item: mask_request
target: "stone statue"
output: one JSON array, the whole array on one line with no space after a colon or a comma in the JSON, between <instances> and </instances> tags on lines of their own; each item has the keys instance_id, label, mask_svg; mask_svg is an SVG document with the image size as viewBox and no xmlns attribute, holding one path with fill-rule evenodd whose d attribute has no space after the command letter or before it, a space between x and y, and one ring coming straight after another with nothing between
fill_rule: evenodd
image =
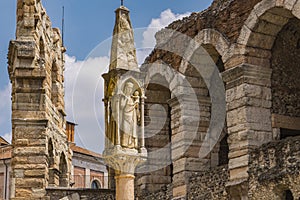
<instances>
[{"instance_id":1,"label":"stone statue","mask_svg":"<svg viewBox=\"0 0 300 200\"><path fill-rule=\"evenodd\" d=\"M138 123L140 119L139 109L139 105L140 101L139 92L137 91L134 92L134 95L132 95L133 91L133 86L134 86L132 82L126 82L125 85L123 93L121 97L120 98L120 122L121 142L121 146L124 147L129 148L133 148L137 149L138 147L138 138L137 129Z\"/></svg>"},{"instance_id":2,"label":"stone statue","mask_svg":"<svg viewBox=\"0 0 300 200\"><path fill-rule=\"evenodd\" d=\"M127 18L126 14L121 14L120 19L120 24L121 30L123 30L127 31L131 30L131 26L128 20L128 16Z\"/></svg>"}]
</instances>

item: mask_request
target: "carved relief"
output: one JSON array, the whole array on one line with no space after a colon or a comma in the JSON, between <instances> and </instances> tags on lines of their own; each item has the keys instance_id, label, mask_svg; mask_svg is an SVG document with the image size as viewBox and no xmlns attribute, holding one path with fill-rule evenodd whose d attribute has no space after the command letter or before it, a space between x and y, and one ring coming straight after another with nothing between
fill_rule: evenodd
<instances>
[{"instance_id":1,"label":"carved relief","mask_svg":"<svg viewBox=\"0 0 300 200\"><path fill-rule=\"evenodd\" d=\"M138 148L138 140L137 131L138 121L140 120L139 103L140 96L139 98L139 92L137 91L134 92L134 95L132 95L134 83L128 82L125 85L123 93L120 99L120 111L121 139L121 145L122 147L133 148Z\"/></svg>"},{"instance_id":2,"label":"carved relief","mask_svg":"<svg viewBox=\"0 0 300 200\"><path fill-rule=\"evenodd\" d=\"M142 120L143 116L141 116L142 111L143 107L141 104L144 98L143 91L138 85L135 81L129 80L122 84L121 89L117 92L109 92L113 95L108 98L108 102L106 103L107 119L107 126L108 124L107 135L108 143L113 146L118 145L124 147L124 148L137 149L144 145L139 144L139 141L143 140L143 137L140 138L139 135L143 135L141 127L142 127ZM108 88L112 88L109 85Z\"/></svg>"}]
</instances>

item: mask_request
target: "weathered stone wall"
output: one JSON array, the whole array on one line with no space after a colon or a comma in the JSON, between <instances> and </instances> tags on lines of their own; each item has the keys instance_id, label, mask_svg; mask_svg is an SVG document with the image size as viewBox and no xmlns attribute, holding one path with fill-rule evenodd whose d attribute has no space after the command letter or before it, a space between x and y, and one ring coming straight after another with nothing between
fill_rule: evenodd
<instances>
[{"instance_id":1,"label":"weathered stone wall","mask_svg":"<svg viewBox=\"0 0 300 200\"><path fill-rule=\"evenodd\" d=\"M188 193L186 199L204 200L211 199L228 199L228 195L226 191L226 185L229 175L228 167L226 165L220 166L212 169L201 172L196 172L191 174L187 188L188 188ZM142 196L138 197L137 199L149 200L153 200L160 199L158 200L172 199L172 183L164 187L163 186L159 192L151 193L142 193Z\"/></svg>"},{"instance_id":2,"label":"weathered stone wall","mask_svg":"<svg viewBox=\"0 0 300 200\"><path fill-rule=\"evenodd\" d=\"M189 188L188 193L188 199L192 200L193 199L198 200L217 199L222 200L228 199L228 195L226 191L226 184L228 180L229 176L229 174L228 167L224 165L225 166L220 166L213 169L201 172L195 173L193 173L190 179L189 185L188 188Z\"/></svg>"},{"instance_id":3,"label":"weathered stone wall","mask_svg":"<svg viewBox=\"0 0 300 200\"><path fill-rule=\"evenodd\" d=\"M170 184L161 188L161 190L156 192L144 192L140 194L142 195L137 195L137 196L136 200L167 200L172 199L172 185Z\"/></svg>"},{"instance_id":4,"label":"weathered stone wall","mask_svg":"<svg viewBox=\"0 0 300 200\"><path fill-rule=\"evenodd\" d=\"M50 198L50 200L98 200L115 200L115 191L113 190L99 189L70 189L54 188L51 188L47 189L47 194Z\"/></svg>"},{"instance_id":5,"label":"weathered stone wall","mask_svg":"<svg viewBox=\"0 0 300 200\"><path fill-rule=\"evenodd\" d=\"M217 58L222 61L225 67L223 78L226 84L227 118L229 151L229 176L227 170L214 175L210 168L211 155L204 159L199 159L198 152L202 140L206 133L210 117L210 101L208 93L199 74L189 65L183 71L182 64L182 57L173 52L168 52L158 48L162 46L177 46L180 53L184 53L189 42L185 40L176 40L177 35L168 41L163 31L157 34L158 46L147 59L145 63L153 63L158 60L167 64L180 73L190 82L199 99L191 99L185 94L187 88L172 76L165 76L171 85L171 100L167 102L171 108L169 120L162 135L156 135L163 138L160 142L168 143L166 133L171 133L171 156L184 155L173 160L173 169L172 173L166 168L158 172L155 177L163 174L166 181L150 180L151 174L138 184L142 188L148 184L156 185L156 189L172 180L172 184L147 198L152 199L166 199L186 196L190 190L191 198L227 198L223 188L226 182L232 194L230 198L239 199L250 197L254 199L275 199L281 196L283 190L290 189L296 198L299 198L299 142L289 139L282 141L272 142L260 147L264 143L274 139L272 134L271 113L299 117L299 86L298 82L299 72L299 23L290 18L300 17L300 0L215 0L210 8L200 13L194 13L189 17L171 24L169 28L185 34L205 45L212 45L218 53ZM52 177L53 186L60 184L61 180L58 173L63 168L61 154L69 160L68 148L64 142L65 138L62 127L64 123L62 75L63 63L63 49L58 30L51 28L51 24L39 1L18 0L18 15L17 40L11 43L9 57L9 71L13 89L12 97L13 101L13 172L12 197L21 198L42 198L45 194L44 188L48 186L48 171ZM197 122L195 117L201 110L201 115L197 138L186 152L187 140L191 139L189 133L190 128L194 128ZM150 140L148 149L163 146ZM191 59L197 59L198 53L196 49L191 55ZM201 176L191 179L195 171L200 171ZM167 107L166 98L160 103ZM175 99L173 93L179 94ZM258 149L248 155L254 148ZM199 110L195 105L200 103ZM65 184L68 177L64 176ZM221 186L216 188L213 183ZM71 193L63 193L67 196Z\"/></svg>"},{"instance_id":6,"label":"weathered stone wall","mask_svg":"<svg viewBox=\"0 0 300 200\"><path fill-rule=\"evenodd\" d=\"M198 154L209 124L210 112L210 103L208 95L208 90L199 74L194 70L187 70L186 80L185 84L189 83L193 88L180 83L179 82L167 66L164 72L160 73L160 76L148 77L155 84L149 85L146 92L148 98L146 102L146 146L149 152L148 161L148 167L152 172L151 167L157 163L164 165L154 172L143 175L138 181L139 189L146 189L151 192L155 192L165 185L173 182L172 186L178 195L183 196L187 190L186 185L191 174L191 171L200 171L210 166L212 160L218 160L213 158L211 153L204 159L200 160ZM152 155L150 154L157 150L165 153L157 153ZM216 152L214 152L214 157L217 157ZM171 154L173 157L171 166ZM151 73L151 67L148 71Z\"/></svg>"},{"instance_id":7,"label":"weathered stone wall","mask_svg":"<svg viewBox=\"0 0 300 200\"><path fill-rule=\"evenodd\" d=\"M206 29L213 29L219 32L232 43L235 43L238 38L243 25L250 13L253 8L260 0L215 0L210 7L206 10L202 12L196 13L192 13L192 15L181 20L174 22L165 28L174 30L188 35L189 37L194 38L201 30ZM182 58L179 56L175 56L170 53L157 48L150 55L147 59L145 63L152 63L158 60L162 60L166 63L175 68L175 69L179 67ZM159 32L156 36L157 40L157 46L170 42L164 38ZM177 43L176 46L180 46L185 47L183 40L181 44Z\"/></svg>"},{"instance_id":8,"label":"weathered stone wall","mask_svg":"<svg viewBox=\"0 0 300 200\"><path fill-rule=\"evenodd\" d=\"M214 58L222 61L224 65L223 80L226 85L227 119L229 151L229 180L227 185L233 199L239 199L248 197L248 186L249 152L278 137L273 134L272 118L279 124L278 119L284 119L280 116L272 116L272 112L281 115L298 116L299 100L298 90L299 62L298 56L299 34L298 28L293 28L293 17L299 17L300 1L290 0L253 0L249 1L239 0L216 0L208 9L200 13L194 13L188 17L170 24L167 28L178 31L194 39L204 47L211 45L219 55L215 54L208 50L214 61L218 62ZM188 45L188 40L180 40L180 34L174 34L169 38L168 32L164 30L156 34L157 43L156 48L146 59L146 63L162 62L168 65L187 79L190 77L194 78L198 76L190 65L183 65L186 61L180 56L182 52L192 54L188 61L198 57L196 49L186 49ZM199 162L196 169L192 167L196 159L191 159L197 150L193 149L188 152L186 157L178 160L172 158L174 175L172 180L174 197L181 197L185 192L186 177L190 176L189 173L200 168ZM176 124L185 131L185 124L175 121L179 115L179 119L186 117L184 113L193 112L188 109L197 102L189 102L187 98L183 98L185 103L189 104L189 107L179 106L174 103L171 107L171 123ZM184 138L186 134L178 135L178 127L172 126L172 134L177 134L174 144ZM172 136L172 153L176 153L173 142ZM207 123L207 119L201 118L201 123ZM200 167L204 168L209 166L202 163ZM173 118L172 113L180 109ZM206 163L209 158L202 159L202 162ZM181 89L185 87L179 84L177 88ZM169 52L163 49L175 50ZM178 173L177 169L180 169L182 173ZM290 25L284 26L290 21ZM273 48L275 40L277 44ZM274 72L272 74L271 64ZM207 131L203 127L203 132ZM286 40L283 38L291 38ZM201 137L205 134L199 135Z\"/></svg>"},{"instance_id":9,"label":"weathered stone wall","mask_svg":"<svg viewBox=\"0 0 300 200\"><path fill-rule=\"evenodd\" d=\"M71 151L69 148L65 128L64 93L63 83L64 55L65 49L63 46L59 30L51 27L51 22L39 0L17 0L17 22L16 39L10 42L8 57L8 69L12 87L12 144L13 148L12 157L11 190L11 199L47 199L45 188L49 186L60 186L65 187L69 186L71 165Z\"/></svg>"},{"instance_id":10,"label":"weathered stone wall","mask_svg":"<svg viewBox=\"0 0 300 200\"><path fill-rule=\"evenodd\" d=\"M272 50L272 54L271 65L273 70L272 77L272 113L288 116L296 117L300 117L300 83L299 85L300 70L299 66L300 60L300 21L295 18L290 20L290 22L284 26L282 30L279 34Z\"/></svg>"},{"instance_id":11,"label":"weathered stone wall","mask_svg":"<svg viewBox=\"0 0 300 200\"><path fill-rule=\"evenodd\" d=\"M141 191L155 192L160 190L160 188L172 182L171 152L170 123L170 108L167 102L171 96L170 91L165 87L167 83L161 83L161 85L157 84L150 84L147 89L146 94L147 98L145 108L145 147L147 148L148 154L147 162L143 165L144 173L135 175L137 176L136 181L138 195L143 192ZM161 77L158 78L158 82Z\"/></svg>"},{"instance_id":12,"label":"weathered stone wall","mask_svg":"<svg viewBox=\"0 0 300 200\"><path fill-rule=\"evenodd\" d=\"M299 176L300 172L300 137L292 137L284 140L276 141L266 144L250 153L249 171L250 183L249 195L250 199L270 199L282 199L283 197L284 191L289 189L293 193L294 199L300 198L300 186L299 184L300 180Z\"/></svg>"}]
</instances>

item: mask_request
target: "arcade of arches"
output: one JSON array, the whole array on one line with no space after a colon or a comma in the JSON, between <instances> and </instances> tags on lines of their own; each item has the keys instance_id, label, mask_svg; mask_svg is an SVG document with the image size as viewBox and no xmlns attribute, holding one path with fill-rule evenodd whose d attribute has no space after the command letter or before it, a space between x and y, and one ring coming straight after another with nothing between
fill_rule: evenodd
<instances>
[{"instance_id":1,"label":"arcade of arches","mask_svg":"<svg viewBox=\"0 0 300 200\"><path fill-rule=\"evenodd\" d=\"M136 174L135 185L137 199L258 199L300 199L300 193L300 87L300 0L214 0L211 6L203 12L193 13L188 17L170 24L167 29L179 32L197 42L199 46L193 49L189 40L178 40L178 33L167 39L164 30L156 34L157 45L141 68L146 74L147 86L145 90L147 98L145 104L145 144L149 156L145 166L157 170ZM12 188L12 200L27 199L50 199L45 189L50 186L65 187L69 185L71 154L63 126L65 122L63 80L64 49L58 29L51 29L51 23L42 6L41 1L35 0L28 1L18 0L17 39L10 43L8 58L10 80L12 84L12 125L13 129ZM218 75L224 86L226 109L223 129L219 130L220 136L206 156L199 159L199 152L205 141L214 109L212 87L196 68L209 64L203 61L203 48L218 69ZM169 68L149 71L146 65L163 62ZM175 46L183 53L184 57L164 49ZM161 149L164 154L155 154L157 149ZM38 173L37 178L32 178L33 172ZM183 81L178 80L182 76L189 86ZM23 159L35 156L34 160ZM91 187L98 187L95 181ZM195 132L195 136L191 136L191 130ZM30 171L23 166L31 166ZM160 161L161 166L157 166L157 160ZM196 97L191 99L191 92ZM213 88L219 91L223 88Z\"/></svg>"}]
</instances>

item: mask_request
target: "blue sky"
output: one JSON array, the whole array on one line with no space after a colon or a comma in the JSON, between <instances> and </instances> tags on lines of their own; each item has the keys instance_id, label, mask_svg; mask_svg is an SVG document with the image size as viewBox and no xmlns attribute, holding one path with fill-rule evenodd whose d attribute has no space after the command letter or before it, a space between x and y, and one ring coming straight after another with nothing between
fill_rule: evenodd
<instances>
[{"instance_id":1,"label":"blue sky","mask_svg":"<svg viewBox=\"0 0 300 200\"><path fill-rule=\"evenodd\" d=\"M53 27L61 27L62 7L65 6L65 45L67 49L67 61L66 65L67 71L66 79L71 80L82 64L89 64L95 66L108 65L108 56L103 56L92 60L87 57L97 46L109 52L110 41L106 39L111 37L115 20L114 10L121 5L119 0L90 0L86 1L74 0L42 0L43 5L51 19ZM211 4L212 0L144 0L140 1L124 0L126 5L131 11L131 20L134 28L145 37L144 32L148 32L151 36L154 30L149 30L149 26L154 26L161 27L165 26L173 20L180 18L192 12L198 12L203 10ZM0 32L0 135L4 136L8 138L11 132L10 115L10 95L9 80L7 70L7 52L9 41L15 37L15 22L16 4L17 0L0 0L0 26L2 28ZM82 75L82 77L77 78L77 83L70 81L66 87L66 100L67 112L69 109L69 115L68 119L75 121L79 124L76 142L81 146L89 148L95 151L102 152L103 146L103 140L100 135L92 132L101 132L102 129L98 130L87 123L92 123L89 116L87 117L90 113L80 113L87 108L81 107L83 101L70 103L71 96L70 91L74 91L73 100L77 93L81 96L81 91L89 87L85 81L82 85L78 80L82 79L86 80L86 76ZM103 117L101 113L97 113L96 109L98 123L102 123L101 121ZM97 85L94 90L101 92L101 86ZM143 38L141 42L152 43L152 40L144 41L148 39ZM77 90L73 88L75 84L80 85ZM87 118L83 119L83 117L74 117L74 115L81 115ZM97 95L97 99L102 98ZM96 143L95 140L101 142ZM70 112L76 112L75 114Z\"/></svg>"}]
</instances>

